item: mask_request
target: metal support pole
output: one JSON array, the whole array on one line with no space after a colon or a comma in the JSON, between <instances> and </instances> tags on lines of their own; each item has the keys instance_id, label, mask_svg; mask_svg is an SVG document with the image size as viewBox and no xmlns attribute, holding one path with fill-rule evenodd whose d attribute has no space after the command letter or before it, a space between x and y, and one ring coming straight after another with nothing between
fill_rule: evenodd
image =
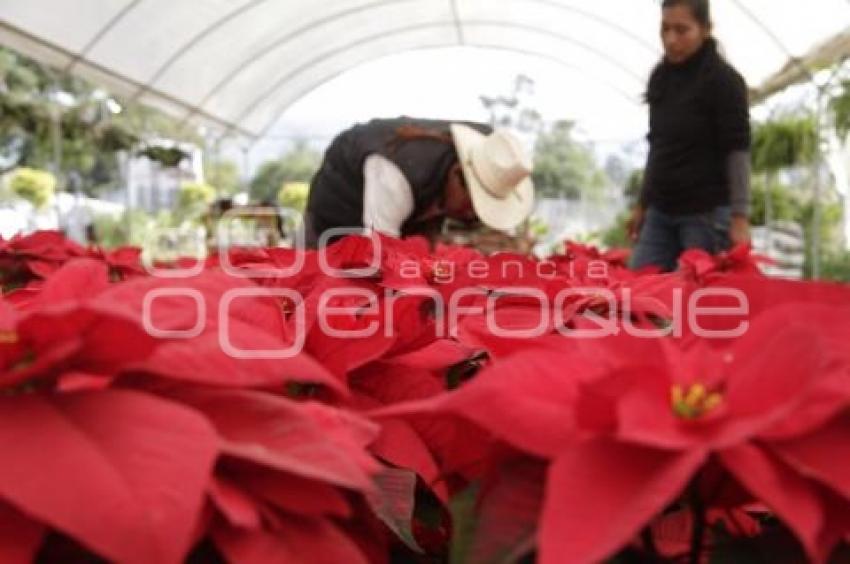
<instances>
[{"instance_id":1,"label":"metal support pole","mask_svg":"<svg viewBox=\"0 0 850 564\"><path fill-rule=\"evenodd\" d=\"M248 193L250 193L250 155L252 146L243 142L240 148L242 153L242 166L243 190Z\"/></svg>"},{"instance_id":2,"label":"metal support pole","mask_svg":"<svg viewBox=\"0 0 850 564\"><path fill-rule=\"evenodd\" d=\"M824 88L819 87L817 91L815 116L817 132L815 151L813 162L813 207L811 248L812 256L812 279L820 279L821 265L820 251L821 247L821 191L822 187L821 176L822 155L821 144L821 135L824 119Z\"/></svg>"},{"instance_id":3,"label":"metal support pole","mask_svg":"<svg viewBox=\"0 0 850 564\"><path fill-rule=\"evenodd\" d=\"M61 128L62 108L58 103L51 104L52 132L52 171L57 180L57 185L60 181L62 166L62 132Z\"/></svg>"},{"instance_id":4,"label":"metal support pole","mask_svg":"<svg viewBox=\"0 0 850 564\"><path fill-rule=\"evenodd\" d=\"M812 232L812 277L816 279L820 277L821 269L821 235L820 230L822 219L821 203L823 184L823 177L822 173L828 149L827 132L831 126L826 105L830 89L839 72L843 66L843 60L832 71L823 84L818 84L812 76L812 81L816 88L816 117L817 134L814 163L814 178Z\"/></svg>"},{"instance_id":5,"label":"metal support pole","mask_svg":"<svg viewBox=\"0 0 850 564\"><path fill-rule=\"evenodd\" d=\"M765 179L765 191L764 200L765 224L765 253L767 256L771 256L772 250L772 235L774 219L773 206L771 190L774 180L774 173L766 173L764 177Z\"/></svg>"}]
</instances>

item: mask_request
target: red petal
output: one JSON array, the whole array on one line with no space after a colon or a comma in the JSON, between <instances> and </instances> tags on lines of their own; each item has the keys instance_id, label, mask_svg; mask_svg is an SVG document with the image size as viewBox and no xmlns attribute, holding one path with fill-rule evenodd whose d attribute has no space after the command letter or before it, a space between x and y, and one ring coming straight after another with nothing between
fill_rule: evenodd
<instances>
[{"instance_id":1,"label":"red petal","mask_svg":"<svg viewBox=\"0 0 850 564\"><path fill-rule=\"evenodd\" d=\"M554 334L555 328L551 317L544 304L535 303L531 306L501 305L483 315L471 315L462 319L458 328L458 339L466 348L487 350L492 358L505 358L529 348L538 348L547 344L546 336L551 335L553 340L560 340L563 345L567 345L567 340L559 335ZM494 333L493 328L499 328Z\"/></svg>"},{"instance_id":2,"label":"red petal","mask_svg":"<svg viewBox=\"0 0 850 564\"><path fill-rule=\"evenodd\" d=\"M846 374L836 373L831 375L825 374L819 377L814 389L808 390L800 403L789 416L777 422L764 432L759 435L761 439L769 441L779 441L796 438L820 427L827 423L834 417L844 411L850 403L850 377Z\"/></svg>"},{"instance_id":3,"label":"red petal","mask_svg":"<svg viewBox=\"0 0 850 564\"><path fill-rule=\"evenodd\" d=\"M43 539L44 533L44 526L26 517L11 507L0 501L0 561L4 564L28 564L35 561L36 553Z\"/></svg>"},{"instance_id":4,"label":"red petal","mask_svg":"<svg viewBox=\"0 0 850 564\"><path fill-rule=\"evenodd\" d=\"M292 514L315 516L349 517L351 510L341 490L324 482L317 481L246 462L228 460L226 473L228 477L244 491L249 493L256 499L260 499Z\"/></svg>"},{"instance_id":5,"label":"red petal","mask_svg":"<svg viewBox=\"0 0 850 564\"><path fill-rule=\"evenodd\" d=\"M37 362L55 348L75 343L79 350L73 350L74 369L106 375L115 374L130 364L148 356L157 343L143 328L138 321L125 315L88 306L67 303L41 308L26 315L18 324L18 332L36 356Z\"/></svg>"},{"instance_id":6,"label":"red petal","mask_svg":"<svg viewBox=\"0 0 850 564\"><path fill-rule=\"evenodd\" d=\"M812 332L811 327L778 325L779 321L762 316L751 328L749 333L731 352L734 356L730 370L725 398L730 406L730 416L737 418L754 417L762 418L784 408L788 409L791 403L799 400L801 394L814 380L813 375L823 363L822 344ZM764 382L765 373L770 375L769 383Z\"/></svg>"},{"instance_id":7,"label":"red petal","mask_svg":"<svg viewBox=\"0 0 850 564\"><path fill-rule=\"evenodd\" d=\"M427 446L411 425L404 421L398 420L387 420L382 422L380 435L371 446L371 451L384 460L396 466L416 472L428 486L432 488L437 496L444 502L448 502L448 492L444 484L440 482L441 472Z\"/></svg>"},{"instance_id":8,"label":"red petal","mask_svg":"<svg viewBox=\"0 0 850 564\"><path fill-rule=\"evenodd\" d=\"M415 351L387 359L388 363L429 371L443 370L467 359L473 355L474 351L451 339L438 339Z\"/></svg>"},{"instance_id":9,"label":"red petal","mask_svg":"<svg viewBox=\"0 0 850 564\"><path fill-rule=\"evenodd\" d=\"M812 281L801 282L776 278L760 277L754 277L750 275L726 275L706 285L727 288L735 288L741 290L746 295L749 308L750 318L775 309L777 304L827 304L838 307L850 303L850 289L847 285L830 282Z\"/></svg>"},{"instance_id":10,"label":"red petal","mask_svg":"<svg viewBox=\"0 0 850 564\"><path fill-rule=\"evenodd\" d=\"M72 394L49 398L32 395L0 399L0 450L16 464L0 464L0 495L27 513L64 532L103 556L121 562L146 564L152 562L179 563L188 552L216 451L215 431L196 413L176 404L136 392L110 390L105 392Z\"/></svg>"},{"instance_id":11,"label":"red petal","mask_svg":"<svg viewBox=\"0 0 850 564\"><path fill-rule=\"evenodd\" d=\"M251 529L258 529L261 524L260 515L254 500L228 479L216 475L210 483L209 492L211 500L232 526L240 528Z\"/></svg>"},{"instance_id":12,"label":"red petal","mask_svg":"<svg viewBox=\"0 0 850 564\"><path fill-rule=\"evenodd\" d=\"M469 420L519 449L544 457L553 457L573 435L575 427L572 412L582 368L578 362L567 364L565 357L542 350L536 353L526 352L504 360L483 371L467 384L454 392L440 395L428 400L397 405L377 412L380 416L425 413L452 413Z\"/></svg>"},{"instance_id":13,"label":"red petal","mask_svg":"<svg viewBox=\"0 0 850 564\"><path fill-rule=\"evenodd\" d=\"M344 384L317 361L305 353L299 353L287 358L238 358L223 351L218 334L206 334L192 339L168 342L161 345L147 358L133 365L133 370L142 371L177 380L227 387L277 386L289 382L320 384L344 397L348 393ZM263 332L245 326L243 334L252 334L252 350L282 350L290 347L286 343ZM232 327L243 327L234 323Z\"/></svg>"},{"instance_id":14,"label":"red petal","mask_svg":"<svg viewBox=\"0 0 850 564\"><path fill-rule=\"evenodd\" d=\"M55 367L78 353L82 345L79 339L57 342L46 350L42 350L37 353L33 364L25 365L19 369L13 368L0 373L0 388L7 387L12 387L32 379L45 376ZM17 359L5 358L6 363L10 360L14 363Z\"/></svg>"},{"instance_id":15,"label":"red petal","mask_svg":"<svg viewBox=\"0 0 850 564\"><path fill-rule=\"evenodd\" d=\"M97 391L107 389L111 384L114 378L82 372L73 371L63 373L58 379L56 390L65 393L83 391Z\"/></svg>"},{"instance_id":16,"label":"red petal","mask_svg":"<svg viewBox=\"0 0 850 564\"><path fill-rule=\"evenodd\" d=\"M92 298L99 292L109 287L108 270L107 265L100 261L86 258L80 258L69 261L47 279L36 299L37 303L50 304L70 300L82 300Z\"/></svg>"},{"instance_id":17,"label":"red petal","mask_svg":"<svg viewBox=\"0 0 850 564\"><path fill-rule=\"evenodd\" d=\"M476 426L468 424L459 418L445 415L452 409L439 413L442 407L442 398L449 398L453 394L441 394L443 387L432 374L424 371L378 363L371 366L368 372L362 371L351 384L381 402L391 404L411 399L430 398L423 401L411 401L377 411L375 415L392 416L423 415L411 418L410 424L433 455L442 471L442 477L454 471L469 476L477 471L477 467L485 456L490 437ZM432 487L442 488L431 482Z\"/></svg>"},{"instance_id":18,"label":"red petal","mask_svg":"<svg viewBox=\"0 0 850 564\"><path fill-rule=\"evenodd\" d=\"M607 558L627 542L682 491L693 474L705 460L705 453L700 451L673 453L603 440L597 440L575 444L553 463L549 470L540 534L540 564L557 564L563 562L574 564L593 563Z\"/></svg>"},{"instance_id":19,"label":"red petal","mask_svg":"<svg viewBox=\"0 0 850 564\"><path fill-rule=\"evenodd\" d=\"M354 542L328 521L323 519L296 518L280 515L281 527L271 532L263 531L242 531L222 526L213 531L213 540L229 562L241 564L267 564L271 563L302 564L368 564L366 560Z\"/></svg>"},{"instance_id":20,"label":"red petal","mask_svg":"<svg viewBox=\"0 0 850 564\"><path fill-rule=\"evenodd\" d=\"M262 392L244 391L209 391L187 390L175 393L176 397L203 412L213 424L222 438L222 451L227 454L301 476L359 490L367 490L372 486L368 472L378 468L363 448L353 446L355 441L329 433L303 404ZM344 435L346 429L340 429L336 434Z\"/></svg>"},{"instance_id":21,"label":"red petal","mask_svg":"<svg viewBox=\"0 0 850 564\"><path fill-rule=\"evenodd\" d=\"M824 524L823 509L816 489L798 474L757 446L749 445L741 445L719 452L722 463L744 487L748 489L752 495L765 504L783 521L792 529L810 556L816 561L818 536Z\"/></svg>"},{"instance_id":22,"label":"red petal","mask_svg":"<svg viewBox=\"0 0 850 564\"><path fill-rule=\"evenodd\" d=\"M693 532L693 513L688 509L683 509L662 516L652 522L651 529L656 546L661 556L668 558L689 552L691 539Z\"/></svg>"},{"instance_id":23,"label":"red petal","mask_svg":"<svg viewBox=\"0 0 850 564\"><path fill-rule=\"evenodd\" d=\"M344 379L348 373L379 359L386 355L394 345L398 335L391 330L388 334L377 319L356 318L352 316L327 315L327 323L329 327L344 334L367 329L374 325L374 333L369 336L346 338L342 336L330 336L317 324L312 327L307 336L305 350L313 355L338 376Z\"/></svg>"},{"instance_id":24,"label":"red petal","mask_svg":"<svg viewBox=\"0 0 850 564\"><path fill-rule=\"evenodd\" d=\"M282 336L284 328L283 318L277 298L264 294L236 297L229 303L227 311L223 311L224 299L231 292L265 292L265 290L248 280L235 277L219 271L205 271L197 276L180 279L165 279L158 277L141 278L114 285L97 296L94 302L100 309L125 312L139 323L146 308L150 325L160 330L191 330L199 321L199 312L202 316L203 332L218 333L220 317L226 316L230 320L276 336Z\"/></svg>"},{"instance_id":25,"label":"red petal","mask_svg":"<svg viewBox=\"0 0 850 564\"><path fill-rule=\"evenodd\" d=\"M552 457L574 433L573 410L579 376L573 371L581 371L581 365L561 363L557 356L539 352L524 353L503 361L484 371L455 394L446 398L446 408L456 414L469 419L517 448L544 457Z\"/></svg>"},{"instance_id":26,"label":"red petal","mask_svg":"<svg viewBox=\"0 0 850 564\"><path fill-rule=\"evenodd\" d=\"M814 479L823 483L850 500L850 428L850 415L844 414L817 430L797 439L769 444L770 450L781 457L786 463L802 475Z\"/></svg>"},{"instance_id":27,"label":"red petal","mask_svg":"<svg viewBox=\"0 0 850 564\"><path fill-rule=\"evenodd\" d=\"M430 371L388 362L375 362L351 377L350 384L353 389L385 405L389 405L413 399L431 398L442 394L445 388L439 379Z\"/></svg>"},{"instance_id":28,"label":"red petal","mask_svg":"<svg viewBox=\"0 0 850 564\"><path fill-rule=\"evenodd\" d=\"M809 313L804 320L791 317L798 306L777 306L755 319L747 335L728 352L732 362L728 365L727 390L724 398L729 410L723 434L718 440L724 444L733 444L756 433L770 433L772 426L787 427L783 420L790 418L800 409L805 415L805 423L816 425L821 417L835 411L835 403L820 401L818 390L823 386L831 386L837 379L846 383L847 361L839 358L841 349L811 328L830 326L830 330L836 329L836 325L823 323L832 317L823 318L807 306L803 311ZM798 432L808 431L798 421ZM770 383L765 383L764 374L770 374ZM845 387L843 396L848 399L849 387Z\"/></svg>"},{"instance_id":29,"label":"red petal","mask_svg":"<svg viewBox=\"0 0 850 564\"><path fill-rule=\"evenodd\" d=\"M823 491L822 496L825 512L825 525L819 539L819 559L836 563L843 561L839 558L828 560L834 549L842 540L846 543L850 541L850 509L846 500L829 491ZM842 547L841 553L846 561L846 547Z\"/></svg>"},{"instance_id":30,"label":"red petal","mask_svg":"<svg viewBox=\"0 0 850 564\"><path fill-rule=\"evenodd\" d=\"M61 263L51 260L46 260L30 259L25 261L24 261L28 270L34 274L34 275L43 279L48 279L61 268Z\"/></svg>"}]
</instances>

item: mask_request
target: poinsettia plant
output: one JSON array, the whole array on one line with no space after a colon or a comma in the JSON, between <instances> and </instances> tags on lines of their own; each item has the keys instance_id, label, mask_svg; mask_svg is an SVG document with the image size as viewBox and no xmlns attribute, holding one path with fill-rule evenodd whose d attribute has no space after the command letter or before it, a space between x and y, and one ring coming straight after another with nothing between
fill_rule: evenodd
<instances>
[{"instance_id":1,"label":"poinsettia plant","mask_svg":"<svg viewBox=\"0 0 850 564\"><path fill-rule=\"evenodd\" d=\"M486 256L471 249L376 237L346 237L322 252L234 247L200 262L144 265L139 250L82 248L51 231L0 242L0 448L0 562L320 562L576 562L842 561L850 547L850 288L843 285L766 279L746 247L715 257L692 251L683 255L679 272L628 271L623 254L570 243L562 254L543 260L507 253Z\"/></svg>"}]
</instances>

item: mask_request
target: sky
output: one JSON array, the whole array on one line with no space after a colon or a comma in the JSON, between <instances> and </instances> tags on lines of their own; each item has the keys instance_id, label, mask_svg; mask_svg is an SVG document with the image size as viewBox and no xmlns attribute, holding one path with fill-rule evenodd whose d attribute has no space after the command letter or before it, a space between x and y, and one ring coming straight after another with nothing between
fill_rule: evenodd
<instances>
[{"instance_id":1,"label":"sky","mask_svg":"<svg viewBox=\"0 0 850 564\"><path fill-rule=\"evenodd\" d=\"M533 93L527 96L527 105L536 109L547 123L565 119L577 121L577 134L584 140L593 141L600 155L618 152L623 145L634 145L639 159L647 125L646 107L640 103L641 91L630 92L619 90L573 69L551 61L511 52L468 47L454 47L411 51L382 58L351 69L317 88L289 108L267 138L253 147L247 161L241 154L242 166L253 170L264 161L280 155L298 138L308 139L316 148L323 148L335 134L353 124L377 117L412 116L416 117L488 121L489 115L478 97L508 95L512 92L515 76L522 74L534 80Z\"/></svg>"}]
</instances>

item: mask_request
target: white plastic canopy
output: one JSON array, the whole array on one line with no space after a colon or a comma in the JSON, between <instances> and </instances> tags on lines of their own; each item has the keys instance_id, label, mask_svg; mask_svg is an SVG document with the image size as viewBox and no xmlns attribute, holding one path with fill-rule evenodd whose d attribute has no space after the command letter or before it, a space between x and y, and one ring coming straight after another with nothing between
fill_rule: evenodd
<instances>
[{"instance_id":1,"label":"white plastic canopy","mask_svg":"<svg viewBox=\"0 0 850 564\"><path fill-rule=\"evenodd\" d=\"M116 93L162 109L186 121L213 123L229 131L257 138L266 134L291 104L340 73L368 61L407 50L462 45L514 51L564 64L638 102L649 72L659 57L659 0L0 0L0 42L35 58L102 84ZM850 28L850 0L712 0L716 34L730 60L753 87L821 41Z\"/></svg>"}]
</instances>

